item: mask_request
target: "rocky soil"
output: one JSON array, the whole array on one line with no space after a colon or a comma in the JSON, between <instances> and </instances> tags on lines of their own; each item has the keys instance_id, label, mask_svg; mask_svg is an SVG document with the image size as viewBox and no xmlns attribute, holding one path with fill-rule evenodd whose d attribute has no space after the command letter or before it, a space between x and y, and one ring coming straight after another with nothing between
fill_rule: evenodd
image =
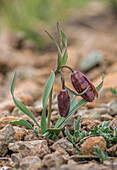
<instances>
[{"instance_id":1,"label":"rocky soil","mask_svg":"<svg viewBox=\"0 0 117 170\"><path fill-rule=\"evenodd\" d=\"M10 92L10 88L15 68L17 72L17 80L15 90L15 97L25 104L31 112L36 118L39 124L42 112L42 108L41 99L45 84L51 71L55 66L57 54L53 45L50 52L46 51L44 53L32 51L28 46L20 50L13 48L12 44L16 43L15 39L11 38L8 31L4 30L0 35L0 111L0 164L1 170L14 169L28 170L47 169L73 170L78 169L86 170L94 169L115 170L117 167L117 144L115 144L109 148L106 147L106 143L103 137L92 137L85 140L81 147L82 149L83 155L79 155L72 144L65 135L64 130L59 134L57 143L42 136L40 132L38 139L31 130L18 126L10 125L9 121L17 120L20 118L27 120L35 127L34 123L23 113L17 108L13 102ZM92 80L95 86L96 86L100 83L102 74L105 74L104 84L98 98L93 102L87 104L79 110L76 113L69 121L67 127L72 133L73 129L73 120L81 116L82 118L81 126L82 130L88 131L95 125L100 125L104 121L110 120L110 129L117 128L117 98L111 93L110 88L117 88L117 28L116 19L114 15L99 10L94 13L88 13L71 20L62 27L68 38L68 50L69 58L67 64L77 70L84 72L88 78ZM54 86L54 90L52 110L53 110L52 115L51 127L53 127L59 117L57 110L56 96L61 87L58 77ZM109 156L109 160L105 161L104 164L100 164L99 158L92 156L93 157L86 156L94 153L93 147L97 143L103 151L107 151ZM70 72L65 71L65 77L67 86L71 87L70 78ZM79 101L80 97L77 98Z\"/></svg>"}]
</instances>

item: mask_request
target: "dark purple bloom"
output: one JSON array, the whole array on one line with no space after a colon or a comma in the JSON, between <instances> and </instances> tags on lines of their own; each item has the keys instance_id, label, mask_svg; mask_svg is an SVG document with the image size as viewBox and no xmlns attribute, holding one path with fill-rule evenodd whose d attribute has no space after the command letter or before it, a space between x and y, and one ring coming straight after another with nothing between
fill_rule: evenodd
<instances>
[{"instance_id":1,"label":"dark purple bloom","mask_svg":"<svg viewBox=\"0 0 117 170\"><path fill-rule=\"evenodd\" d=\"M82 93L84 90L88 88L88 86L90 86L89 90L85 93L82 95L81 96L82 98L89 102L92 102L94 100L95 96L98 97L98 93L94 85L93 84L83 73L79 72L74 72L71 76L71 81L73 86L78 93Z\"/></svg>"},{"instance_id":2,"label":"dark purple bloom","mask_svg":"<svg viewBox=\"0 0 117 170\"><path fill-rule=\"evenodd\" d=\"M58 110L61 117L66 117L69 112L70 106L70 99L69 94L67 90L60 90L58 96Z\"/></svg>"}]
</instances>

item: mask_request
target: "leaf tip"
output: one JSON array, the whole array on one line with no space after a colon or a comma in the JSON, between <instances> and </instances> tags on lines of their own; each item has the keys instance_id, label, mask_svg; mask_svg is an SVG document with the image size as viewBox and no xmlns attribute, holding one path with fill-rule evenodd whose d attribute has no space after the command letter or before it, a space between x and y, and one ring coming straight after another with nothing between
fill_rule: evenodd
<instances>
[{"instance_id":1,"label":"leaf tip","mask_svg":"<svg viewBox=\"0 0 117 170\"><path fill-rule=\"evenodd\" d=\"M47 34L47 30L45 29L44 30Z\"/></svg>"},{"instance_id":2,"label":"leaf tip","mask_svg":"<svg viewBox=\"0 0 117 170\"><path fill-rule=\"evenodd\" d=\"M104 79L104 73L102 76L102 82Z\"/></svg>"}]
</instances>

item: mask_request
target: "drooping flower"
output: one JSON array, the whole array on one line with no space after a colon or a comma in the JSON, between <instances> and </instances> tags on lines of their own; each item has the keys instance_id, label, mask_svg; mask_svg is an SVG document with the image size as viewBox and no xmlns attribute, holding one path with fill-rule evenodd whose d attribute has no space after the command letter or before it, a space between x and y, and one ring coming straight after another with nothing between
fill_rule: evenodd
<instances>
[{"instance_id":1,"label":"drooping flower","mask_svg":"<svg viewBox=\"0 0 117 170\"><path fill-rule=\"evenodd\" d=\"M88 90L82 95L81 96L82 98L89 102L92 102L94 100L95 96L98 97L98 93L94 85L93 84L83 73L79 72L74 72L71 76L71 81L73 86L78 93L82 93L84 90L88 88L88 86L90 86L89 90Z\"/></svg>"},{"instance_id":2,"label":"drooping flower","mask_svg":"<svg viewBox=\"0 0 117 170\"><path fill-rule=\"evenodd\" d=\"M59 91L58 97L57 101L58 99L58 110L61 117L66 117L68 115L70 107L70 99L68 91L64 89L63 89Z\"/></svg>"}]
</instances>

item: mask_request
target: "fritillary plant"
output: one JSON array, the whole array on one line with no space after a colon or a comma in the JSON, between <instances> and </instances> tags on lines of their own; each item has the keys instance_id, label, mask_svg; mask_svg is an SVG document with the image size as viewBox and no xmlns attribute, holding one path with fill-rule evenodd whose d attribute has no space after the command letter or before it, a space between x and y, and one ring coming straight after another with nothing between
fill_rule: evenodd
<instances>
[{"instance_id":1,"label":"fritillary plant","mask_svg":"<svg viewBox=\"0 0 117 170\"><path fill-rule=\"evenodd\" d=\"M41 124L39 124L31 113L26 107L26 106L16 99L14 95L14 90L16 79L16 72L15 72L11 87L11 92L13 100L16 106L23 112L32 119L32 120L41 130L41 134L50 138L54 140L57 140L57 136L66 124L68 119L75 113L77 109L78 109L84 105L88 102L92 102L96 96L97 97L98 97L98 93L102 87L103 83L104 76L102 76L102 80L100 84L96 87L95 87L89 79L82 73L78 71L76 71L72 68L66 64L68 58L67 45L67 40L65 35L57 22L57 27L60 37L59 43L45 30L48 36L52 39L56 46L58 51L57 63L56 64L55 70L52 70L49 78L45 87L43 94L42 102L43 106L43 110L41 118ZM51 128L50 125L52 110L51 112L52 101L53 87L55 79L58 74L60 75L61 81L61 89L59 92L57 101L58 103L58 114L60 114L60 116L55 125L54 128ZM30 123L23 119L19 119L21 120L9 122L12 124L23 126L24 126L29 129L33 130L33 131L37 137L39 136L39 132L35 129L33 127ZM72 90L65 85L65 80L64 76L63 69L69 69L71 72L71 82L75 90L75 91ZM79 101L77 101L76 96L80 96L84 98ZM46 118L46 110L48 110L47 119ZM70 98L70 94L71 96L71 101Z\"/></svg>"}]
</instances>

